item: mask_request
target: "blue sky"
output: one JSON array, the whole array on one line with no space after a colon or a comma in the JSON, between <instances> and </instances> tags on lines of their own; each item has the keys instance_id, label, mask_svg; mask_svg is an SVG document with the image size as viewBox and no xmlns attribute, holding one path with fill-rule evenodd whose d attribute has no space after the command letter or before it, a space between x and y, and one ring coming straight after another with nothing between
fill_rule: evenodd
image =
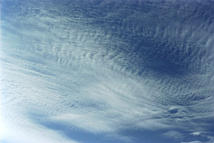
<instances>
[{"instance_id":1,"label":"blue sky","mask_svg":"<svg viewBox=\"0 0 214 143\"><path fill-rule=\"evenodd\" d=\"M213 49L214 41L214 4L212 0L197 1L153 0L51 0L1 0L0 75L0 143L7 143L145 143L214 143L214 99L213 95L214 73L214 53Z\"/></svg>"}]
</instances>

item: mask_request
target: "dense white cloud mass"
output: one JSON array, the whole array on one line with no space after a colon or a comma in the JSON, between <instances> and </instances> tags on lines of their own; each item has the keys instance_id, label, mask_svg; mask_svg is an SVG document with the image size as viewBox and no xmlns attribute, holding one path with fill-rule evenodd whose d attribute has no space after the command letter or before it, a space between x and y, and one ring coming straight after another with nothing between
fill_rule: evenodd
<instances>
[{"instance_id":1,"label":"dense white cloud mass","mask_svg":"<svg viewBox=\"0 0 214 143\"><path fill-rule=\"evenodd\" d=\"M60 143L95 142L94 137L101 136L110 142L145 142L158 143L167 142L190 143L213 142L214 125L212 121L214 117L214 104L213 89L214 79L213 48L214 42L213 7L214 3L210 1L191 1L187 2L181 1L134 1L94 0L90 1L64 0L48 0L44 1L32 0L3 0L1 29L0 76L0 91L1 129L0 142L11 143L21 142L26 143ZM98 142L103 141L99 138Z\"/></svg>"}]
</instances>

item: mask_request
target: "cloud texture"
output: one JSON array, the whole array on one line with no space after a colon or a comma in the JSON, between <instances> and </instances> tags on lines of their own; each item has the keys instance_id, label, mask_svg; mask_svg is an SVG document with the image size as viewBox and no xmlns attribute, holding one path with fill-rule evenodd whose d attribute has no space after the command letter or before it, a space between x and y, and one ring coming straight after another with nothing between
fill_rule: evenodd
<instances>
[{"instance_id":1,"label":"cloud texture","mask_svg":"<svg viewBox=\"0 0 214 143\"><path fill-rule=\"evenodd\" d=\"M212 1L152 1L140 0L136 1L96 0L87 1L83 0L48 0L44 1L30 0L2 0L1 29L1 47L0 62L1 70L0 74L1 92L1 126L4 130L0 141L12 143L19 142L61 143L94 142L134 142L157 143L165 142L176 143L186 142L191 143L212 142L214 126L213 122L214 108L213 88L214 82L214 65L213 61L214 29L213 21L214 5Z\"/></svg>"}]
</instances>

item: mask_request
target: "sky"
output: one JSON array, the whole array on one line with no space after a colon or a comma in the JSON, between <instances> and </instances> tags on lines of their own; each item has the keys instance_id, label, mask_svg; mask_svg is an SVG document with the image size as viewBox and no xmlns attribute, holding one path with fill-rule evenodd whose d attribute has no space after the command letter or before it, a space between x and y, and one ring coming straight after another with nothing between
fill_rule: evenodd
<instances>
[{"instance_id":1,"label":"sky","mask_svg":"<svg viewBox=\"0 0 214 143\"><path fill-rule=\"evenodd\" d=\"M1 11L0 22L0 143L214 143L214 61L214 0L81 0L0 0Z\"/></svg>"}]
</instances>

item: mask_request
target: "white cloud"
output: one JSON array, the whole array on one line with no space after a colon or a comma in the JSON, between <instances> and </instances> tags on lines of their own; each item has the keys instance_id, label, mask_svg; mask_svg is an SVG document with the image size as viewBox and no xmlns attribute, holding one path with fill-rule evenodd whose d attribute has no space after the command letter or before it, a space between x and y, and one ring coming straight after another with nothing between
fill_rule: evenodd
<instances>
[{"instance_id":1,"label":"white cloud","mask_svg":"<svg viewBox=\"0 0 214 143\"><path fill-rule=\"evenodd\" d=\"M193 132L192 135L197 136L201 134L201 132Z\"/></svg>"},{"instance_id":2,"label":"white cloud","mask_svg":"<svg viewBox=\"0 0 214 143\"><path fill-rule=\"evenodd\" d=\"M137 59L137 55L128 52L129 42L117 35L122 33L107 32L103 29L92 24L86 24L86 22L93 22L93 19L89 19L82 17L76 19L74 15L67 16L64 14L56 16L53 12L60 13L61 11L54 7L40 8L40 14L30 12L23 16L16 16L16 19L9 18L3 22L4 42L0 61L3 71L0 75L1 81L1 102L0 106L4 120L2 123L7 121L8 127L3 127L6 132L7 138L14 138L13 142L19 141L26 142L32 138L38 139L42 143L52 142L61 140L64 142L76 142L67 138L58 132L44 127L37 122L38 118L30 118L29 114L45 115L45 123L50 121L63 123L69 126L75 126L91 133L106 133L112 135L119 136L119 132L124 129L145 129L149 130L170 129L170 131L163 134L174 138L183 138L179 132L171 130L173 128L188 130L199 126L192 120L211 116L207 111L213 106L213 98L206 98L210 93L205 91L212 89L212 83L205 88L202 86L207 85L206 80L212 75L206 72L206 75L194 74L182 77L178 79L173 77L147 75L149 76L139 76L137 73L140 65L135 64L135 60L130 62L130 58ZM167 32L161 32L161 28L157 26L154 33L154 39L160 39L160 41L172 41L176 39L190 41L197 41L197 36L206 35L200 40L209 48L214 38L210 38L206 41L206 37L212 37L209 33L201 31L195 31L189 34L191 27L188 25L181 26L177 23L178 28L174 29L174 23L165 29ZM151 31L148 29L142 35L148 38ZM18 134L11 129L15 128L21 132ZM28 7L36 8L36 6L27 3ZM192 135L200 135L200 132L193 132ZM22 137L27 133L27 138ZM43 133L48 135L44 138ZM199 143L199 141L191 142L192 143ZM183 44L181 47L171 47L175 48L182 48ZM20 15L24 13L22 10Z\"/></svg>"},{"instance_id":3,"label":"white cloud","mask_svg":"<svg viewBox=\"0 0 214 143\"><path fill-rule=\"evenodd\" d=\"M37 142L44 143L62 143L60 142L69 143L77 143L79 142L69 139L67 139L59 134L59 133L37 125L38 124L33 124L30 122L25 122L25 125L23 126L17 126L17 124L11 124L11 122L5 125L6 129L7 130L2 129L4 130L1 129L1 134L3 133L2 139L1 137L0 140L4 140L8 142L14 143L18 142L27 143L39 143ZM8 122L4 121L4 124Z\"/></svg>"},{"instance_id":4,"label":"white cloud","mask_svg":"<svg viewBox=\"0 0 214 143\"><path fill-rule=\"evenodd\" d=\"M183 143L203 143L199 141L191 141L189 142L180 142Z\"/></svg>"}]
</instances>

